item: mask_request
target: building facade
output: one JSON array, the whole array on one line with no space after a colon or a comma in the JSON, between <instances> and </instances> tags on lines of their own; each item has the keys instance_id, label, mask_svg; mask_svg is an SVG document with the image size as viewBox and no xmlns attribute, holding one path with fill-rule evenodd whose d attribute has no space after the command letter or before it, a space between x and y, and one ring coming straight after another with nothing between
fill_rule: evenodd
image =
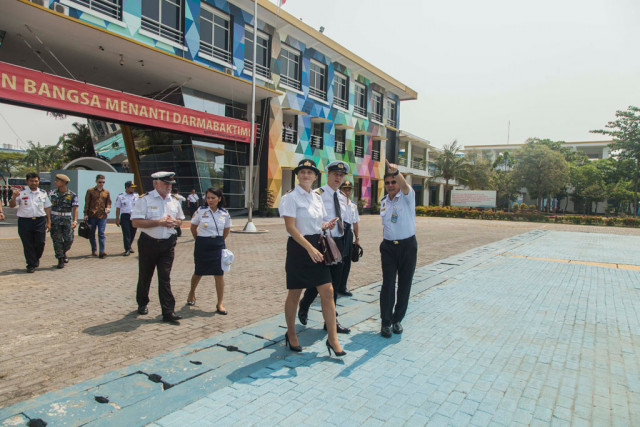
<instances>
[{"instance_id":1,"label":"building facade","mask_svg":"<svg viewBox=\"0 0 640 427\"><path fill-rule=\"evenodd\" d=\"M291 172L302 158L313 158L323 172L330 161L343 160L350 165L356 185L356 195L369 205L383 196L381 181L387 152L393 162L399 145L400 101L417 99L416 92L294 17L267 0L258 0L256 59L256 157L249 160L249 141L229 134L198 132L197 121L177 123L149 122L123 113L122 108L114 115L94 110L86 112L96 149L96 155L110 162L117 170L133 173L146 190L150 189L150 174L158 170L175 170L180 191L187 194L193 188L200 193L210 186L222 188L233 211L240 212L248 206L248 166L255 163L258 179L253 198L256 207L259 198L270 192L277 208L281 196L296 184ZM253 63L253 1L241 0L6 0L0 20L0 61L65 78L176 106L178 118L195 110L209 118L233 119L232 126L247 126L252 111L251 86ZM79 114L74 106L39 104L2 95L4 102Z\"/></svg>"}]
</instances>

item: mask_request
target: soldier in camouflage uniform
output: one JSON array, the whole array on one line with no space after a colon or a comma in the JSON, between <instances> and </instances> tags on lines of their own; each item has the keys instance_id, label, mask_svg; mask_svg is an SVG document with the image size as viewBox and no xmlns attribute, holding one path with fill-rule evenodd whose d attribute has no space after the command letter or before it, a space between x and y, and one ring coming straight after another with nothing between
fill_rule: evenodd
<instances>
[{"instance_id":1,"label":"soldier in camouflage uniform","mask_svg":"<svg viewBox=\"0 0 640 427\"><path fill-rule=\"evenodd\" d=\"M68 262L66 253L71 247L74 237L74 230L77 226L78 206L78 199L77 195L68 189L67 185L70 180L69 177L63 174L57 174L54 183L56 190L52 190L50 194L51 204L51 228L50 232L54 247L55 255L58 260L57 268L64 268L64 264Z\"/></svg>"}]
</instances>

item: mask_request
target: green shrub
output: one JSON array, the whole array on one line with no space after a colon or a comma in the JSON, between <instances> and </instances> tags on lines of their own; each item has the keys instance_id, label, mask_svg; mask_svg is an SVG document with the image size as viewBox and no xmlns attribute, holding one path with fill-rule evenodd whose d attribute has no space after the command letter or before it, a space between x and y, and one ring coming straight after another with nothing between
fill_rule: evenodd
<instances>
[{"instance_id":1,"label":"green shrub","mask_svg":"<svg viewBox=\"0 0 640 427\"><path fill-rule=\"evenodd\" d=\"M516 202L514 202L512 206L512 210L514 211L518 211L520 207L520 205Z\"/></svg>"}]
</instances>

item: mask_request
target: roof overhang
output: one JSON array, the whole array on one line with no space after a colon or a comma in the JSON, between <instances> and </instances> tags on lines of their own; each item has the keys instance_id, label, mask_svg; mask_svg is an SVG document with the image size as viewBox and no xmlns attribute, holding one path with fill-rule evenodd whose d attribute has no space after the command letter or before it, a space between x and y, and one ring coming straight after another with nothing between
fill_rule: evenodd
<instances>
[{"instance_id":1,"label":"roof overhang","mask_svg":"<svg viewBox=\"0 0 640 427\"><path fill-rule=\"evenodd\" d=\"M240 103L251 104L251 82L227 74L122 36L24 0L3 0L0 18L0 30L6 32L0 48L0 60L8 63L142 96L161 92L173 87L184 86ZM256 101L281 95L283 93L256 85ZM59 61L53 57L52 52Z\"/></svg>"}]
</instances>

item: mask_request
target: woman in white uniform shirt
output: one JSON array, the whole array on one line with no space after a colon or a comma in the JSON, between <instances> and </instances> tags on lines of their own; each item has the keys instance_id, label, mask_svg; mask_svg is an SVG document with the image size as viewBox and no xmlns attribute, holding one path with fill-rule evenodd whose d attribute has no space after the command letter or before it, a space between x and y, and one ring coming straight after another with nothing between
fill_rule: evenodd
<instances>
[{"instance_id":1,"label":"woman in white uniform shirt","mask_svg":"<svg viewBox=\"0 0 640 427\"><path fill-rule=\"evenodd\" d=\"M297 307L303 288L316 287L321 298L322 311L328 330L327 348L330 355L332 349L336 356L342 356L346 354L342 349L337 339L335 307L329 267L324 264L320 244L320 235L323 229L334 228L337 218L325 223L321 220L327 215L320 195L312 191L312 185L321 174L312 160L302 160L293 172L297 175L299 185L282 197L279 208L280 216L284 217L286 229L290 237L287 242L287 255L285 268L288 293L285 305L285 317L287 325L287 332L285 336L285 343L293 351L302 351L296 332L295 321Z\"/></svg>"},{"instance_id":2,"label":"woman in white uniform shirt","mask_svg":"<svg viewBox=\"0 0 640 427\"><path fill-rule=\"evenodd\" d=\"M231 221L229 213L222 207L224 200L222 190L210 188L205 192L207 205L202 207L193 213L190 230L196 241L194 251L195 272L191 279L191 289L187 301L187 305L195 305L196 300L195 291L203 275L214 275L218 300L216 307L216 312L223 315L228 314L223 305L224 288L225 286L221 261L222 255L222 250L226 248L225 241L230 231Z\"/></svg>"}]
</instances>

